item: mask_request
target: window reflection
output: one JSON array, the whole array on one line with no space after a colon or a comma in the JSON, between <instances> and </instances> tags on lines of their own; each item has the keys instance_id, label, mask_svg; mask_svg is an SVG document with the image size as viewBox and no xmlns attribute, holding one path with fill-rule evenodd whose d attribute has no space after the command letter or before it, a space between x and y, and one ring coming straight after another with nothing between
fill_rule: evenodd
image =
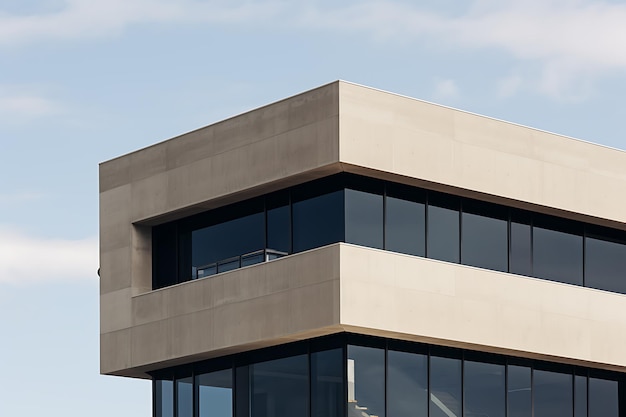
<instances>
[{"instance_id":1,"label":"window reflection","mask_svg":"<svg viewBox=\"0 0 626 417\"><path fill-rule=\"evenodd\" d=\"M385 367L384 350L376 348L348 345L347 373L348 395L348 413L353 416L357 412L361 413L362 417L372 416L385 417Z\"/></svg>"},{"instance_id":2,"label":"window reflection","mask_svg":"<svg viewBox=\"0 0 626 417\"><path fill-rule=\"evenodd\" d=\"M233 417L286 417L297 416L308 417L485 417L619 417L620 401L624 380L621 375L604 371L598 376L587 377L589 370L544 363L539 366L559 367L563 372L534 368L532 360L528 366L516 365L520 360L470 351L391 340L368 339L367 343L386 344L387 349L346 343L343 335L328 344L329 338L318 339L306 347L301 344L297 347L280 346L264 350L258 354L246 352L228 360L234 367L208 372L206 367L224 366L224 359L200 363L197 369L189 365L162 373L153 381L154 417ZM349 343L359 343L364 339L348 336ZM268 355L278 355L280 359L266 360ZM306 348L314 350L307 354L301 354ZM315 351L323 345L327 350Z\"/></svg>"},{"instance_id":3,"label":"window reflection","mask_svg":"<svg viewBox=\"0 0 626 417\"><path fill-rule=\"evenodd\" d=\"M430 361L430 417L449 417L453 416L461 417L462 392L461 375L461 360L452 358L445 357L431 356Z\"/></svg>"},{"instance_id":4,"label":"window reflection","mask_svg":"<svg viewBox=\"0 0 626 417\"><path fill-rule=\"evenodd\" d=\"M531 368L523 366L509 365L507 368L507 401L508 417L532 417L531 377Z\"/></svg>"},{"instance_id":5,"label":"window reflection","mask_svg":"<svg viewBox=\"0 0 626 417\"><path fill-rule=\"evenodd\" d=\"M427 210L427 256L430 258L457 263L460 261L459 247L460 245L459 213L458 199L439 196L431 196Z\"/></svg>"},{"instance_id":6,"label":"window reflection","mask_svg":"<svg viewBox=\"0 0 626 417\"><path fill-rule=\"evenodd\" d=\"M619 413L619 390L618 381L595 378L589 378L589 396L588 400L589 404L589 417L618 417Z\"/></svg>"},{"instance_id":7,"label":"window reflection","mask_svg":"<svg viewBox=\"0 0 626 417\"><path fill-rule=\"evenodd\" d=\"M198 400L198 417L232 417L232 371L228 369L224 370L196 375L196 380Z\"/></svg>"},{"instance_id":8,"label":"window reflection","mask_svg":"<svg viewBox=\"0 0 626 417\"><path fill-rule=\"evenodd\" d=\"M154 397L155 417L173 417L174 413L174 384L172 380L156 379L154 385Z\"/></svg>"},{"instance_id":9,"label":"window reflection","mask_svg":"<svg viewBox=\"0 0 626 417\"><path fill-rule=\"evenodd\" d=\"M553 230L548 228L535 226L533 229L533 275L537 277L548 279L561 282L579 285L583 285L583 237L579 235L558 230Z\"/></svg>"},{"instance_id":10,"label":"window reflection","mask_svg":"<svg viewBox=\"0 0 626 417\"><path fill-rule=\"evenodd\" d=\"M387 409L390 417L428 417L428 367L426 355L413 353L389 350L387 362Z\"/></svg>"},{"instance_id":11,"label":"window reflection","mask_svg":"<svg viewBox=\"0 0 626 417\"><path fill-rule=\"evenodd\" d=\"M290 253L291 249L291 215L289 203L289 196L286 192L277 195L268 197L267 206L267 243L266 247L271 250L286 253Z\"/></svg>"},{"instance_id":12,"label":"window reflection","mask_svg":"<svg viewBox=\"0 0 626 417\"><path fill-rule=\"evenodd\" d=\"M343 381L343 350L340 348L336 349L311 353L311 413L312 417L342 417L344 413L344 393L345 393Z\"/></svg>"},{"instance_id":13,"label":"window reflection","mask_svg":"<svg viewBox=\"0 0 626 417\"><path fill-rule=\"evenodd\" d=\"M193 231L191 235L192 243L192 272L196 270L196 278L203 278L217 263L217 272L223 272L240 267L240 256L260 250L265 247L265 235L264 216L262 211Z\"/></svg>"},{"instance_id":14,"label":"window reflection","mask_svg":"<svg viewBox=\"0 0 626 417\"><path fill-rule=\"evenodd\" d=\"M587 377L579 375L575 375L574 380L574 417L587 417Z\"/></svg>"},{"instance_id":15,"label":"window reflection","mask_svg":"<svg viewBox=\"0 0 626 417\"><path fill-rule=\"evenodd\" d=\"M585 244L585 285L589 287L624 293L626 293L626 244L597 238L587 237Z\"/></svg>"},{"instance_id":16,"label":"window reflection","mask_svg":"<svg viewBox=\"0 0 626 417\"><path fill-rule=\"evenodd\" d=\"M425 237L426 233L425 228L425 196L417 190L408 188L390 187L387 194L385 205L386 212L385 219L385 249L388 250L418 256L425 256Z\"/></svg>"},{"instance_id":17,"label":"window reflection","mask_svg":"<svg viewBox=\"0 0 626 417\"><path fill-rule=\"evenodd\" d=\"M383 249L383 196L377 194L350 189L345 189L345 221L346 233L345 238L346 242L364 246Z\"/></svg>"},{"instance_id":18,"label":"window reflection","mask_svg":"<svg viewBox=\"0 0 626 417\"><path fill-rule=\"evenodd\" d=\"M521 275L529 276L533 275L532 271L531 236L532 236L530 223L530 218L526 219L518 219L512 215L511 217L510 230L510 272Z\"/></svg>"},{"instance_id":19,"label":"window reflection","mask_svg":"<svg viewBox=\"0 0 626 417\"><path fill-rule=\"evenodd\" d=\"M306 417L308 413L308 360L307 355L300 355L259 363L250 366L251 372L250 408L252 417Z\"/></svg>"},{"instance_id":20,"label":"window reflection","mask_svg":"<svg viewBox=\"0 0 626 417\"><path fill-rule=\"evenodd\" d=\"M626 237L625 232L427 190L348 174L339 174L154 227L152 231L153 259L153 288L157 289L192 279L201 278L338 242L344 242L501 271L622 293L626 293Z\"/></svg>"},{"instance_id":21,"label":"window reflection","mask_svg":"<svg viewBox=\"0 0 626 417\"><path fill-rule=\"evenodd\" d=\"M295 253L322 246L332 243L344 241L344 192L341 190L325 194L299 201L293 203L293 250Z\"/></svg>"},{"instance_id":22,"label":"window reflection","mask_svg":"<svg viewBox=\"0 0 626 417\"><path fill-rule=\"evenodd\" d=\"M489 363L470 361L465 360L464 363L464 395L465 417L483 417L481 416L505 417L506 412L505 405L505 365Z\"/></svg>"},{"instance_id":23,"label":"window reflection","mask_svg":"<svg viewBox=\"0 0 626 417\"><path fill-rule=\"evenodd\" d=\"M540 370L534 370L533 375L533 387L532 391L533 395L534 417L571 417L573 414L572 375L563 373Z\"/></svg>"},{"instance_id":24,"label":"window reflection","mask_svg":"<svg viewBox=\"0 0 626 417\"><path fill-rule=\"evenodd\" d=\"M181 378L177 379L176 384L176 408L177 412L176 417L193 417L193 379L190 375L189 377Z\"/></svg>"},{"instance_id":25,"label":"window reflection","mask_svg":"<svg viewBox=\"0 0 626 417\"><path fill-rule=\"evenodd\" d=\"M464 203L461 223L462 227L462 236L461 259L463 264L506 272L508 268L508 249L507 245L508 235L506 216L506 212L499 207L468 202Z\"/></svg>"}]
</instances>

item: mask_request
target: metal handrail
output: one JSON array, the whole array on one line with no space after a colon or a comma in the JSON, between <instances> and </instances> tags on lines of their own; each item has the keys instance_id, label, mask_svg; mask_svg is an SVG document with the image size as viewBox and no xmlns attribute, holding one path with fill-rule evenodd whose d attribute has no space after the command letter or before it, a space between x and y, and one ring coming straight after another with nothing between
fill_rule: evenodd
<instances>
[{"instance_id":1,"label":"metal handrail","mask_svg":"<svg viewBox=\"0 0 626 417\"><path fill-rule=\"evenodd\" d=\"M270 259L270 255L278 255L275 257L282 257L288 255L288 253L268 248L254 251L240 255L224 259L208 264L200 266L196 268L195 275L192 279L197 279L217 274L221 272L227 272L225 271L219 271L221 265L226 265L237 261L237 267L228 270L242 268L242 263L245 259L252 258L259 255L263 255L263 259L260 263L269 261L276 258ZM200 276L199 275L199 271L204 271L214 269L215 272Z\"/></svg>"}]
</instances>

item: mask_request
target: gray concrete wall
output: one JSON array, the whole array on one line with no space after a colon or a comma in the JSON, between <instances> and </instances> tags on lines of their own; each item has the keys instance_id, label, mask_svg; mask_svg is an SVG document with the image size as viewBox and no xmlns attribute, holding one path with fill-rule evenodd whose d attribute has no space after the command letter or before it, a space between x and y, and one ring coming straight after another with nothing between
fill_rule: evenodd
<instances>
[{"instance_id":1,"label":"gray concrete wall","mask_svg":"<svg viewBox=\"0 0 626 417\"><path fill-rule=\"evenodd\" d=\"M339 172L338 155L338 84L333 83L215 124L101 164L100 169L100 273L101 370L105 373L114 372L143 362L131 359L129 348L142 329L147 341L163 343L157 330L165 324L154 324L151 330L134 324L133 297L149 292L151 288L151 225L251 197L312 179Z\"/></svg>"},{"instance_id":2,"label":"gray concrete wall","mask_svg":"<svg viewBox=\"0 0 626 417\"><path fill-rule=\"evenodd\" d=\"M232 271L209 278L189 282L128 298L131 312L129 326L118 330L103 328L102 372L106 373L146 377L145 372L180 363L185 363L332 333L339 331L339 247L335 245Z\"/></svg>"},{"instance_id":3,"label":"gray concrete wall","mask_svg":"<svg viewBox=\"0 0 626 417\"><path fill-rule=\"evenodd\" d=\"M613 369L626 370L626 356L620 352L626 332L626 296L346 245L336 245L200 280L151 292L151 226L160 223L283 188L344 170L625 229L626 153L575 140L343 82L336 82L101 164L100 168L101 366L102 373L144 377L149 370L250 349L345 330Z\"/></svg>"}]
</instances>

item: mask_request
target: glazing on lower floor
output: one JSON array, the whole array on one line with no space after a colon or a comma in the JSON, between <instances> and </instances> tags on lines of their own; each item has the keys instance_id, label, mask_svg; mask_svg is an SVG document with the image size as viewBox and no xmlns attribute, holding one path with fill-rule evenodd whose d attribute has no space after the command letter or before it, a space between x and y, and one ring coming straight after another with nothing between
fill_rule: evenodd
<instances>
[{"instance_id":1,"label":"glazing on lower floor","mask_svg":"<svg viewBox=\"0 0 626 417\"><path fill-rule=\"evenodd\" d=\"M280 346L165 370L154 373L154 417L460 417L624 417L625 374L442 347L346 334Z\"/></svg>"}]
</instances>

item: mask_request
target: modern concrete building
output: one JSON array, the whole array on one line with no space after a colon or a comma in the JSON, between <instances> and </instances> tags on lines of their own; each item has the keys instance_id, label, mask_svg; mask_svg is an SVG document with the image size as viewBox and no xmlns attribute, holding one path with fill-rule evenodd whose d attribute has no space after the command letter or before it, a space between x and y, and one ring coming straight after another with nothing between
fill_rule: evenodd
<instances>
[{"instance_id":1,"label":"modern concrete building","mask_svg":"<svg viewBox=\"0 0 626 417\"><path fill-rule=\"evenodd\" d=\"M104 163L100 165L101 337L101 373L153 380L155 417L341 417L345 416L412 417L626 417L626 153L620 151L344 82L334 82Z\"/></svg>"}]
</instances>

